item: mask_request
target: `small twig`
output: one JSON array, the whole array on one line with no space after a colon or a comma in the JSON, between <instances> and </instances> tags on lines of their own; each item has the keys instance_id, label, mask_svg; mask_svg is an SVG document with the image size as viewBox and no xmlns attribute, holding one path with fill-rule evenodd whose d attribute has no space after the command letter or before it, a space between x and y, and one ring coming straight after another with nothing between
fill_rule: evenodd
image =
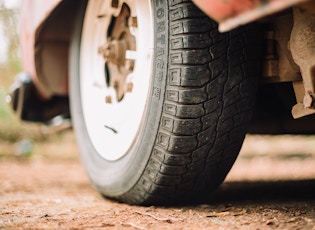
<instances>
[{"instance_id":1,"label":"small twig","mask_svg":"<svg viewBox=\"0 0 315 230\"><path fill-rule=\"evenodd\" d=\"M174 222L172 221L176 221L179 219L164 218L158 217L150 213L145 213L137 211L134 212L140 215L147 216L148 216L156 220L165 222L170 223Z\"/></svg>"},{"instance_id":2,"label":"small twig","mask_svg":"<svg viewBox=\"0 0 315 230\"><path fill-rule=\"evenodd\" d=\"M125 223L121 222L121 225L126 226L130 226L140 230L147 230L147 228L139 226L133 223L129 222L130 223Z\"/></svg>"}]
</instances>

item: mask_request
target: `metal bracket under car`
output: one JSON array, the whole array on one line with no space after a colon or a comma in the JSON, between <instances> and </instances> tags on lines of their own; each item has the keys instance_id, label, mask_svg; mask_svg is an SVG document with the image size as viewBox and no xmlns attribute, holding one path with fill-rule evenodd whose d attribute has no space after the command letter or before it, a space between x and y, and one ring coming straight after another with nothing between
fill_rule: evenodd
<instances>
[{"instance_id":1,"label":"metal bracket under car","mask_svg":"<svg viewBox=\"0 0 315 230\"><path fill-rule=\"evenodd\" d=\"M36 121L41 120L40 117L39 113L32 113L29 109L40 103L39 102L37 98L38 97L34 97L35 87L34 83L33 83L31 78L28 74L24 73L20 73L16 78L14 83L13 84L10 89L10 93L5 100L9 103L19 119L29 121Z\"/></svg>"},{"instance_id":2,"label":"metal bracket under car","mask_svg":"<svg viewBox=\"0 0 315 230\"><path fill-rule=\"evenodd\" d=\"M43 131L45 133L50 133L65 129L71 127L69 107L69 101L68 97L62 96L54 96L47 100L43 100L39 97L35 86L32 80L31 76L26 73L20 73L13 84L10 89L10 93L5 100L12 105L11 106L14 111L21 120L35 122L40 122L44 124Z\"/></svg>"},{"instance_id":3,"label":"metal bracket under car","mask_svg":"<svg viewBox=\"0 0 315 230\"><path fill-rule=\"evenodd\" d=\"M303 81L297 82L293 82L293 86L296 94L297 103L292 109L292 114L294 118L300 118L308 115L315 114L315 14L312 12L298 8L294 8L293 12L294 18L294 23L292 31L289 45L294 61L299 67L302 77Z\"/></svg>"}]
</instances>

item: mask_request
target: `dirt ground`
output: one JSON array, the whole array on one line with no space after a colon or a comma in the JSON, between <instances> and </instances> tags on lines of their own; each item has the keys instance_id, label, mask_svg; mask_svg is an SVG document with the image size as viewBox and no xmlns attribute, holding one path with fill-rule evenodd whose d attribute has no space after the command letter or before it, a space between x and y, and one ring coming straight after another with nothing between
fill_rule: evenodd
<instances>
[{"instance_id":1,"label":"dirt ground","mask_svg":"<svg viewBox=\"0 0 315 230\"><path fill-rule=\"evenodd\" d=\"M90 184L84 170L81 165L72 132L68 132L60 138L48 143L34 144L34 155L27 157L17 156L19 146L13 146L0 141L0 148L5 149L11 153L0 155L0 229L308 229L315 230L315 137L271 137L251 136L247 137L239 158L224 183L216 193L209 197L205 203L192 206L162 207L139 207L113 202L100 196Z\"/></svg>"}]
</instances>

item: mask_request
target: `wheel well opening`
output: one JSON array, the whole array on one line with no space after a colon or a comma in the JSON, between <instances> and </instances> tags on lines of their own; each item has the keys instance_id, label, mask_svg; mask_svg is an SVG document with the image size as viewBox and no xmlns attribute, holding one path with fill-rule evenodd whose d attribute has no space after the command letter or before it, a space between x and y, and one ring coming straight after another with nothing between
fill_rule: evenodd
<instances>
[{"instance_id":1,"label":"wheel well opening","mask_svg":"<svg viewBox=\"0 0 315 230\"><path fill-rule=\"evenodd\" d=\"M56 7L38 29L36 34L35 51L35 61L37 74L40 81L49 91L51 95L68 96L68 58L70 42L76 13L78 9L79 1L64 0Z\"/></svg>"},{"instance_id":2,"label":"wheel well opening","mask_svg":"<svg viewBox=\"0 0 315 230\"><path fill-rule=\"evenodd\" d=\"M50 99L43 101L41 109L46 111L39 111L44 114L49 114L49 116L41 119L43 122L61 114L70 116L69 103L68 97L69 91L69 56L70 42L72 37L72 33L76 16L81 1L63 0L50 14L37 30L35 40L35 65L38 79L50 96ZM60 98L59 100L55 100L55 98Z\"/></svg>"}]
</instances>

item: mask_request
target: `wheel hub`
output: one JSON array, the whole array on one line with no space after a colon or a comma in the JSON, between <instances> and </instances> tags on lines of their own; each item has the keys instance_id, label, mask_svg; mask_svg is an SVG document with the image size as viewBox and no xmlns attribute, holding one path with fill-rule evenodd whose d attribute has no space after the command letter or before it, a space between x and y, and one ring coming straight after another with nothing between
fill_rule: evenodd
<instances>
[{"instance_id":1,"label":"wheel hub","mask_svg":"<svg viewBox=\"0 0 315 230\"><path fill-rule=\"evenodd\" d=\"M99 54L102 54L106 62L111 63L118 66L122 66L125 65L126 57L125 59L127 49L127 45L128 45L126 40L112 40L107 43L99 48Z\"/></svg>"},{"instance_id":2,"label":"wheel hub","mask_svg":"<svg viewBox=\"0 0 315 230\"><path fill-rule=\"evenodd\" d=\"M129 7L124 3L118 16L112 18L111 25L111 29L108 33L107 38L107 42L103 45L98 48L98 53L102 55L104 59L106 68L108 82L109 82L108 86L113 88L116 93L117 101L121 101L127 92L131 92L132 88L132 82L126 82L127 76L133 71L135 63L136 41L129 28L137 26L137 17L130 17L130 11ZM112 102L111 96L107 96L105 100L107 104Z\"/></svg>"}]
</instances>

